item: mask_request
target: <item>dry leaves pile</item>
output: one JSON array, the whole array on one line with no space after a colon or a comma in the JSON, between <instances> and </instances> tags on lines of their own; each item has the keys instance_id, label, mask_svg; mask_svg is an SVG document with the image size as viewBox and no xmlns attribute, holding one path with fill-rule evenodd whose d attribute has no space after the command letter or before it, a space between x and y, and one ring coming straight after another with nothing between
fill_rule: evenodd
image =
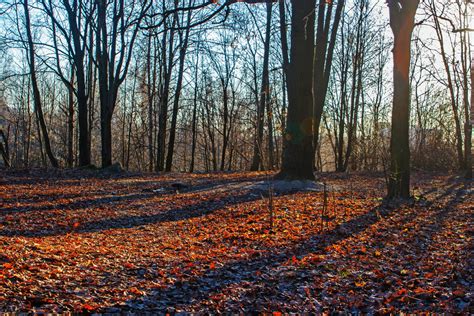
<instances>
[{"instance_id":1,"label":"dry leaves pile","mask_svg":"<svg viewBox=\"0 0 474 316\"><path fill-rule=\"evenodd\" d=\"M125 311L146 312L279 312L329 311L364 312L419 311L472 313L473 266L472 245L473 193L471 184L453 177L416 175L414 202L394 207L383 205L384 183L382 178L359 175L339 178L327 174L321 180L338 189L327 194L326 213L322 216L324 193L318 192L280 194L273 199L274 225L270 230L268 199L237 184L267 179L265 173L237 173L190 175L126 175L101 178L82 172L66 172L47 176L39 172L6 174L0 183L0 312L99 312L116 313Z\"/></svg>"}]
</instances>

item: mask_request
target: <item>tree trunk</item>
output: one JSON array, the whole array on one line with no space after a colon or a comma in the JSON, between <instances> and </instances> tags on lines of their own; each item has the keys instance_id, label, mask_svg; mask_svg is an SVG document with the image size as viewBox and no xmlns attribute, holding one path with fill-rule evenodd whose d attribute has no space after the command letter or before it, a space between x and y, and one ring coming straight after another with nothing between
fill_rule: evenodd
<instances>
[{"instance_id":1,"label":"tree trunk","mask_svg":"<svg viewBox=\"0 0 474 316\"><path fill-rule=\"evenodd\" d=\"M309 66L313 64L314 54L314 14L315 0L309 0L305 1L297 0L292 0L292 9L291 49L290 53L291 59L288 71L288 98L289 100L287 122L284 138L284 147L282 159L282 167L280 172L277 177L285 179L314 179L313 168L313 124L312 120L313 116L313 67Z\"/></svg>"},{"instance_id":2,"label":"tree trunk","mask_svg":"<svg viewBox=\"0 0 474 316\"><path fill-rule=\"evenodd\" d=\"M169 32L169 42L166 41L166 36L167 32L164 33L163 40L163 58L162 62L165 62L164 68L164 82L162 86L162 90L160 104L158 125L157 146L157 153L155 171L165 171L165 158L166 134L168 115L168 106L170 85L173 66L174 52L173 54L174 46L174 30L176 23L176 14L173 21L171 30ZM167 58L166 49L168 49L168 56Z\"/></svg>"},{"instance_id":3,"label":"tree trunk","mask_svg":"<svg viewBox=\"0 0 474 316\"><path fill-rule=\"evenodd\" d=\"M9 168L11 166L10 161L10 155L8 138L9 130L9 126L8 126L7 131L7 136L1 128L0 131L0 155L1 155L4 162L5 167Z\"/></svg>"},{"instance_id":4,"label":"tree trunk","mask_svg":"<svg viewBox=\"0 0 474 316\"><path fill-rule=\"evenodd\" d=\"M88 122L88 101L89 97L86 91L86 73L84 65L85 52L85 48L81 46L81 37L79 28L75 22L75 16L72 12L68 13L70 22L72 35L75 49L75 63L77 82L77 92L78 114L79 136L79 166L86 166L91 164L91 151L90 136Z\"/></svg>"},{"instance_id":5,"label":"tree trunk","mask_svg":"<svg viewBox=\"0 0 474 316\"><path fill-rule=\"evenodd\" d=\"M195 162L195 157L197 138L197 122L198 88L198 73L199 67L198 69L199 61L199 45L198 43L198 47L196 50L196 62L194 78L194 88L193 103L192 126L192 136L191 155L191 159L189 172L194 172Z\"/></svg>"},{"instance_id":6,"label":"tree trunk","mask_svg":"<svg viewBox=\"0 0 474 316\"><path fill-rule=\"evenodd\" d=\"M264 56L262 74L262 80L260 92L260 98L259 105L257 109L257 133L255 138L253 154L253 158L250 170L255 171L263 169L263 140L264 118L264 114L267 103L268 105L269 93L269 57L270 49L271 27L272 7L272 3L267 3L267 8L266 31L264 46Z\"/></svg>"},{"instance_id":7,"label":"tree trunk","mask_svg":"<svg viewBox=\"0 0 474 316\"><path fill-rule=\"evenodd\" d=\"M459 114L458 106L457 97L454 87L452 75L451 70L449 64L448 57L445 48L445 42L438 15L435 2L431 2L430 5L435 25L435 29L441 51L441 56L446 73L447 78L447 88L448 88L451 101L451 107L453 111L455 125L456 145L456 149L458 157L458 164L460 169L463 170L465 165L463 149L462 129L462 125L461 120Z\"/></svg>"},{"instance_id":8,"label":"tree trunk","mask_svg":"<svg viewBox=\"0 0 474 316\"><path fill-rule=\"evenodd\" d=\"M25 17L25 22L27 37L29 58L28 58L31 80L33 93L33 97L35 106L35 110L40 128L40 133L43 139L46 152L52 167L56 168L60 167L59 166L58 162L53 153L51 147L49 136L44 118L42 107L42 103L37 81L35 63L35 50L31 30L31 25L28 4L28 0L24 0L23 5Z\"/></svg>"},{"instance_id":9,"label":"tree trunk","mask_svg":"<svg viewBox=\"0 0 474 316\"><path fill-rule=\"evenodd\" d=\"M153 64L152 61L151 50L153 34L149 31L148 37L146 61L147 73L147 90L148 112L148 171L151 172L153 171L154 161L154 122L154 108L155 94L156 72L156 56L153 57Z\"/></svg>"},{"instance_id":10,"label":"tree trunk","mask_svg":"<svg viewBox=\"0 0 474 316\"><path fill-rule=\"evenodd\" d=\"M168 148L165 171L171 171L173 160L174 150L174 146L176 134L177 117L178 113L180 96L181 94L184 71L185 58L188 46L188 42L190 30L191 16L191 11L189 11L187 19L188 23L185 31L184 40L181 40L181 44L179 58L179 66L177 82L174 101L173 106L172 118L170 132L168 146Z\"/></svg>"},{"instance_id":11,"label":"tree trunk","mask_svg":"<svg viewBox=\"0 0 474 316\"><path fill-rule=\"evenodd\" d=\"M224 171L225 167L225 163L226 153L228 145L228 137L229 131L228 133L229 115L229 98L227 88L227 83L222 80L223 92L223 125L222 142L223 146L222 149L221 158L220 171Z\"/></svg>"},{"instance_id":12,"label":"tree trunk","mask_svg":"<svg viewBox=\"0 0 474 316\"><path fill-rule=\"evenodd\" d=\"M390 145L391 161L388 188L388 198L409 198L410 194L410 163L409 130L410 96L409 77L409 73L411 54L410 50L412 33L414 26L414 17L420 0L416 0L399 3L401 0L392 0L389 2L390 20L390 25L394 35L393 62L394 67L393 72L394 88L392 118L391 136Z\"/></svg>"},{"instance_id":13,"label":"tree trunk","mask_svg":"<svg viewBox=\"0 0 474 316\"><path fill-rule=\"evenodd\" d=\"M320 146L316 146L319 140L319 131L325 102L327 93L333 58L333 53L335 49L336 41L336 37L345 4L345 0L341 0L337 2L336 10L333 21L332 16L333 1L319 0L318 18L315 53L314 60L314 78L313 82L314 86L314 109L313 118L314 122L313 133L313 137L314 149ZM332 29L330 27L332 20ZM315 156L313 152L313 160ZM326 11L326 5L328 9Z\"/></svg>"},{"instance_id":14,"label":"tree trunk","mask_svg":"<svg viewBox=\"0 0 474 316\"><path fill-rule=\"evenodd\" d=\"M472 59L471 62L470 76L471 82L470 110L471 111L467 110L466 113L468 117L466 117L465 130L465 136L466 142L465 149L466 159L465 157L466 163L466 170L465 177L468 179L472 179L472 128L474 120L474 59Z\"/></svg>"},{"instance_id":15,"label":"tree trunk","mask_svg":"<svg viewBox=\"0 0 474 316\"><path fill-rule=\"evenodd\" d=\"M71 77L70 84L68 87L68 107L67 112L68 110L67 123L67 167L72 169L74 162L74 118L74 91L73 87L74 81L74 73L75 72L71 71Z\"/></svg>"}]
</instances>

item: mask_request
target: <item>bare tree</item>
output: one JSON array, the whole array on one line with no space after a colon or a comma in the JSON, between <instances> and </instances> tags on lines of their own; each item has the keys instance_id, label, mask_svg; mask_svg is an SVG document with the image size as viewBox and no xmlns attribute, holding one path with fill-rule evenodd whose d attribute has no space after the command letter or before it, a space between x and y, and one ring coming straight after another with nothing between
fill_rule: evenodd
<instances>
[{"instance_id":1,"label":"bare tree","mask_svg":"<svg viewBox=\"0 0 474 316\"><path fill-rule=\"evenodd\" d=\"M42 136L44 143L45 150L51 164L54 168L58 168L59 164L52 151L50 140L44 117L42 105L42 101L38 84L37 76L36 72L35 55L35 47L31 30L31 25L28 0L23 0L22 3L24 11L25 19L25 27L27 38L27 43L28 61L32 86L36 117L39 126L39 130Z\"/></svg>"},{"instance_id":2,"label":"bare tree","mask_svg":"<svg viewBox=\"0 0 474 316\"><path fill-rule=\"evenodd\" d=\"M112 165L112 118L117 101L118 91L127 74L136 38L142 21L151 5L147 0L139 2L135 0L131 0L127 2L127 9L125 5L125 0L119 0L111 3L106 0L96 0L97 12L96 46L99 83L101 126L101 149L102 167L106 167ZM107 19L111 13L111 20Z\"/></svg>"},{"instance_id":3,"label":"bare tree","mask_svg":"<svg viewBox=\"0 0 474 316\"><path fill-rule=\"evenodd\" d=\"M250 170L255 171L263 168L263 136L264 126L265 108L268 108L269 104L269 94L270 90L269 83L269 66L270 44L271 32L272 10L272 4L267 2L266 29L264 47L264 54L261 84L259 104L257 108L257 130L255 138L253 156L252 162ZM269 162L269 168L273 168L273 156L272 157ZM270 149L270 155L274 155L271 150ZM269 120L270 116L268 116Z\"/></svg>"}]
</instances>

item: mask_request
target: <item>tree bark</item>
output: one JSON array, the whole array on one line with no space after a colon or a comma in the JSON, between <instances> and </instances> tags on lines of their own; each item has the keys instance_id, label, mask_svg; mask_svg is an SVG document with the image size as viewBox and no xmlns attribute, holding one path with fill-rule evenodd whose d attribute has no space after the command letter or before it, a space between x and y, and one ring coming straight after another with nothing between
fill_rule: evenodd
<instances>
[{"instance_id":1,"label":"tree bark","mask_svg":"<svg viewBox=\"0 0 474 316\"><path fill-rule=\"evenodd\" d=\"M394 35L393 62L394 67L393 69L394 91L393 100L392 121L390 147L391 161L388 188L388 199L401 198L409 198L410 194L410 164L409 131L410 95L409 78L409 74L411 54L410 50L411 44L411 39L414 26L414 19L419 2L419 0L392 0L388 3L390 15L390 25Z\"/></svg>"},{"instance_id":2,"label":"tree bark","mask_svg":"<svg viewBox=\"0 0 474 316\"><path fill-rule=\"evenodd\" d=\"M314 150L319 146L316 146L319 140L319 131L325 103L328 87L336 41L336 37L345 4L345 0L341 0L337 2L336 10L333 22L332 17L333 1L319 0L318 16L314 65L314 114L313 118L314 122L313 134ZM330 27L332 21L332 29ZM315 156L313 153L313 160Z\"/></svg>"},{"instance_id":3,"label":"tree bark","mask_svg":"<svg viewBox=\"0 0 474 316\"><path fill-rule=\"evenodd\" d=\"M470 77L471 81L470 109L470 111L466 109L466 116L467 114L465 125L465 135L466 143L465 147L466 163L466 170L465 177L468 179L472 179L472 128L474 120L474 57L471 61Z\"/></svg>"},{"instance_id":4,"label":"tree bark","mask_svg":"<svg viewBox=\"0 0 474 316\"><path fill-rule=\"evenodd\" d=\"M313 124L312 120L313 116L313 67L308 65L313 65L314 53L314 14L315 0L309 0L305 1L297 0L292 0L292 19L290 61L288 72L288 112L286 128L284 136L284 147L282 159L282 168L276 178L291 179L314 179L313 168Z\"/></svg>"},{"instance_id":5,"label":"tree bark","mask_svg":"<svg viewBox=\"0 0 474 316\"><path fill-rule=\"evenodd\" d=\"M74 111L74 91L73 87L74 81L74 71L71 71L71 75L70 84L68 87L68 107L67 112L68 110L67 123L67 167L72 168L74 164Z\"/></svg>"},{"instance_id":6,"label":"tree bark","mask_svg":"<svg viewBox=\"0 0 474 316\"><path fill-rule=\"evenodd\" d=\"M10 153L8 140L9 128L8 126L7 131L7 136L1 128L0 131L0 155L1 155L4 162L5 167L9 168L11 166L10 161Z\"/></svg>"},{"instance_id":7,"label":"tree bark","mask_svg":"<svg viewBox=\"0 0 474 316\"><path fill-rule=\"evenodd\" d=\"M28 52L29 56L28 60L33 93L34 104L40 130L43 139L46 152L52 167L57 168L60 166L52 151L48 132L44 118L42 107L42 102L38 86L36 74L35 57L35 50L31 30L31 25L28 4L28 0L24 0L23 5L25 17L25 22L28 46Z\"/></svg>"},{"instance_id":8,"label":"tree bark","mask_svg":"<svg viewBox=\"0 0 474 316\"><path fill-rule=\"evenodd\" d=\"M174 51L174 31L177 20L176 14L175 13L170 31L169 32L169 42L166 41L166 37L167 32L164 32L162 46L163 52L162 56L164 64L164 82L162 86L158 123L157 148L157 153L155 171L164 171L165 167L166 134L168 115L168 106L170 85L173 67ZM168 48L168 56L166 51Z\"/></svg>"},{"instance_id":9,"label":"tree bark","mask_svg":"<svg viewBox=\"0 0 474 316\"><path fill-rule=\"evenodd\" d=\"M254 143L253 157L250 170L255 171L263 169L263 140L264 118L266 105L268 104L269 94L269 57L270 49L271 27L272 7L272 3L267 3L266 28L264 47L264 56L262 74L262 79L259 104L257 110L257 131Z\"/></svg>"},{"instance_id":10,"label":"tree bark","mask_svg":"<svg viewBox=\"0 0 474 316\"><path fill-rule=\"evenodd\" d=\"M191 11L188 11L187 22L188 23L185 32L184 39L181 38L179 58L179 65L177 82L174 101L173 102L172 120L171 122L167 156L166 163L165 171L169 172L172 168L173 158L174 152L174 148L176 133L177 118L179 107L179 103L182 87L184 71L185 60L188 47L188 43L190 31L191 15Z\"/></svg>"}]
</instances>

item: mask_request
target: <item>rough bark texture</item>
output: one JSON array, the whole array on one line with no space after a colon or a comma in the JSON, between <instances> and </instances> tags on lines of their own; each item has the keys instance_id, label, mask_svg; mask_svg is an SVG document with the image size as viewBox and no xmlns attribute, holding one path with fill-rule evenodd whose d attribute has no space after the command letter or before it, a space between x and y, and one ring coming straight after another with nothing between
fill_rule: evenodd
<instances>
[{"instance_id":1,"label":"rough bark texture","mask_svg":"<svg viewBox=\"0 0 474 316\"><path fill-rule=\"evenodd\" d=\"M409 77L409 73L411 54L410 50L412 33L414 26L414 18L420 0L393 0L388 2L390 14L390 25L394 35L393 62L393 72L394 88L392 118L391 138L390 145L391 160L388 190L388 198L408 198L410 195L410 165L409 132L410 96Z\"/></svg>"},{"instance_id":2,"label":"rough bark texture","mask_svg":"<svg viewBox=\"0 0 474 316\"><path fill-rule=\"evenodd\" d=\"M314 41L314 14L315 0L308 1L292 0L292 18L290 63L288 71L288 98L289 100L287 122L284 138L284 147L282 161L282 168L277 178L298 179L314 179L313 168L313 75Z\"/></svg>"}]
</instances>

